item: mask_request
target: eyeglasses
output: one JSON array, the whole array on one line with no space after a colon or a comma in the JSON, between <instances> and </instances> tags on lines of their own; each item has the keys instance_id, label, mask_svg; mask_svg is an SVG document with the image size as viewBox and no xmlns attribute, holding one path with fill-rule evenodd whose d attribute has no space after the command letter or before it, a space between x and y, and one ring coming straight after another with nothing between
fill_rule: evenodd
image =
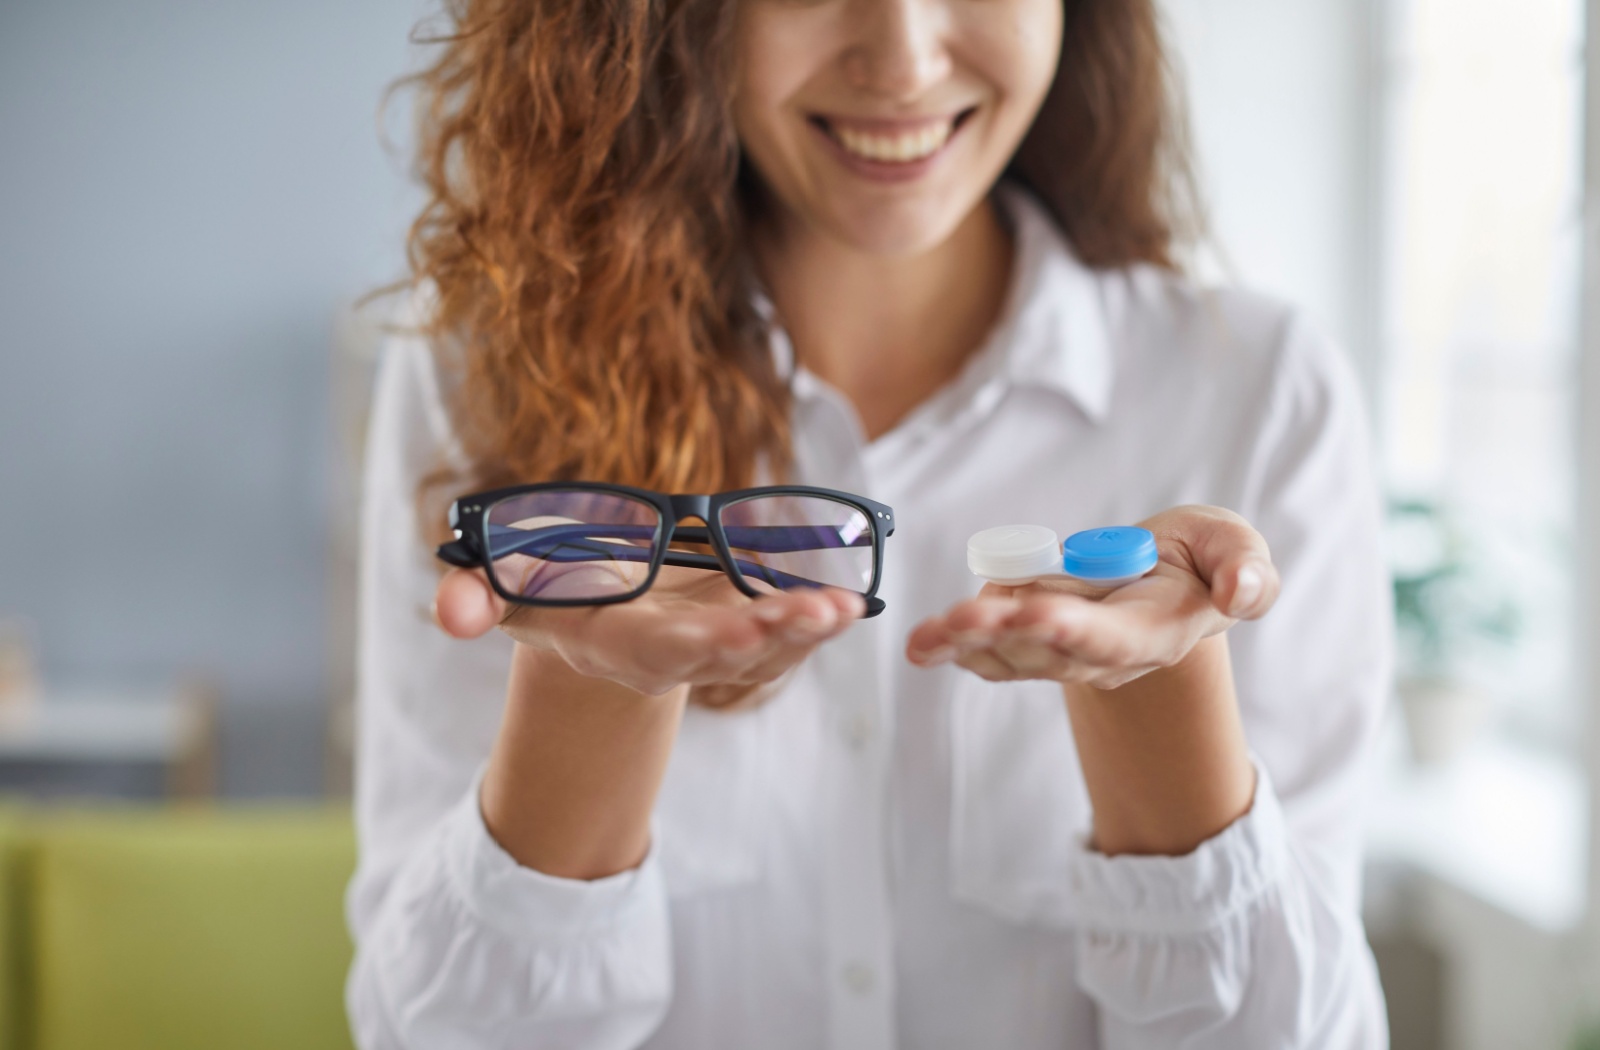
<instances>
[{"instance_id":1,"label":"eyeglasses","mask_svg":"<svg viewBox=\"0 0 1600 1050\"><path fill-rule=\"evenodd\" d=\"M805 587L837 586L863 595L868 618L881 612L886 604L875 596L881 577L883 541L895 531L890 507L849 493L808 486L767 486L706 495L672 495L612 484L552 482L497 489L458 498L450 507L449 522L458 538L437 548L437 557L460 568L484 568L493 589L509 602L541 606L578 606L624 602L650 589L662 565L723 571L742 593L754 597ZM699 519L704 526L679 525L686 518Z\"/></svg>"}]
</instances>

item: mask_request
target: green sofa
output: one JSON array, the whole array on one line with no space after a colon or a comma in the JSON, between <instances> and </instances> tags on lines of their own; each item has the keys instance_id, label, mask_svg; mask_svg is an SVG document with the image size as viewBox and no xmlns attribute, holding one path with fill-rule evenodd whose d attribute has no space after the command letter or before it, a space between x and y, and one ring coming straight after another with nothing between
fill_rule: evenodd
<instances>
[{"instance_id":1,"label":"green sofa","mask_svg":"<svg viewBox=\"0 0 1600 1050\"><path fill-rule=\"evenodd\" d=\"M342 916L342 895L356 856L349 816L344 808L128 808L91 811L9 809L0 816L0 1050L215 1050L350 1048L341 991L352 951Z\"/></svg>"}]
</instances>

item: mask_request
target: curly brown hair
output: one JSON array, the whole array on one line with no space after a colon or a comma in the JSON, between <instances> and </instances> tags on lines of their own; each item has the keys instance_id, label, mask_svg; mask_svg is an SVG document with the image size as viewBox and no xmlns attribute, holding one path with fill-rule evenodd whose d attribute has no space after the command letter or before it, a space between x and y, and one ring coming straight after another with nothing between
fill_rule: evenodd
<instances>
[{"instance_id":1,"label":"curly brown hair","mask_svg":"<svg viewBox=\"0 0 1600 1050\"><path fill-rule=\"evenodd\" d=\"M473 476L443 467L424 477L417 494L424 531L433 539L444 530L443 504L465 488L538 480L601 479L670 491L711 491L748 484L763 461L774 479L785 475L790 455L789 394L771 359L744 232L757 198L729 114L735 62L730 44L736 0L445 0L450 30L427 39L440 49L433 63L401 83L417 90L419 173L428 197L407 241L413 279L431 304L421 326L451 382L450 409ZM1007 171L1044 202L1089 266L1174 265L1174 246L1199 229L1180 114L1152 0L1065 0L1064 45L1054 84Z\"/></svg>"}]
</instances>

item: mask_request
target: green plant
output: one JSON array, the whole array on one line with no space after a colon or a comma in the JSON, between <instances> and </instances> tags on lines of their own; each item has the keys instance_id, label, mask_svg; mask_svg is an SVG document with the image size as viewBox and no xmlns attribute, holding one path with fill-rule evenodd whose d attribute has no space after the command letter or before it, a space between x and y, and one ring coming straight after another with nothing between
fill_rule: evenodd
<instances>
[{"instance_id":1,"label":"green plant","mask_svg":"<svg viewBox=\"0 0 1600 1050\"><path fill-rule=\"evenodd\" d=\"M1457 520L1440 502L1417 499L1397 499L1390 502L1388 525L1396 625L1402 674L1415 677L1448 675L1458 664L1467 647L1484 641L1507 647L1517 640L1523 628L1522 610L1484 566Z\"/></svg>"},{"instance_id":2,"label":"green plant","mask_svg":"<svg viewBox=\"0 0 1600 1050\"><path fill-rule=\"evenodd\" d=\"M1569 1043L1569 1050L1600 1050L1600 1022L1594 1022L1582 1026L1575 1031Z\"/></svg>"}]
</instances>

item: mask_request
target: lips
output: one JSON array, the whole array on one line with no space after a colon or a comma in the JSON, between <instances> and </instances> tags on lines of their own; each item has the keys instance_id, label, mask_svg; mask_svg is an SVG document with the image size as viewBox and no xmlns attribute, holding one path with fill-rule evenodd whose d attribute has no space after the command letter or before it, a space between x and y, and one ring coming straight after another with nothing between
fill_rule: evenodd
<instances>
[{"instance_id":1,"label":"lips","mask_svg":"<svg viewBox=\"0 0 1600 1050\"><path fill-rule=\"evenodd\" d=\"M811 122L853 157L876 164L893 165L915 164L938 153L962 124L975 110L975 105L950 116L909 120L888 120L816 115L810 117Z\"/></svg>"}]
</instances>

